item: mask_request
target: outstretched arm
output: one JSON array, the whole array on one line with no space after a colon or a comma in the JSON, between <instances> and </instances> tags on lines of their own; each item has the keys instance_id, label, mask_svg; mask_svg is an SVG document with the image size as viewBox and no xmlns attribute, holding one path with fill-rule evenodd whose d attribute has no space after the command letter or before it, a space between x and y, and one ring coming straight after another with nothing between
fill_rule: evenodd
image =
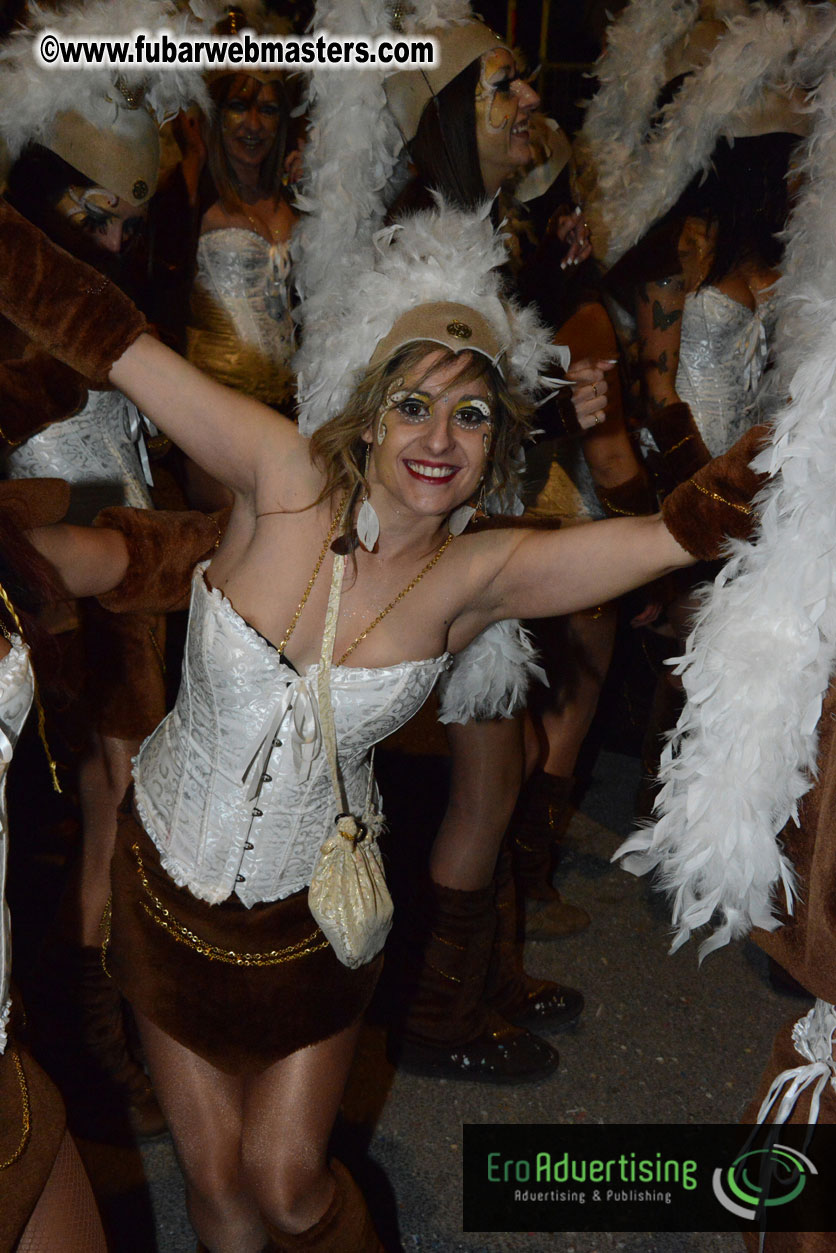
<instances>
[{"instance_id":1,"label":"outstretched arm","mask_svg":"<svg viewBox=\"0 0 836 1253\"><path fill-rule=\"evenodd\" d=\"M606 602L676 569L694 564L695 558L680 546L659 515L645 517L621 518L560 529L556 531L515 530L488 533L483 539L499 538L502 550L498 568L484 594L494 618L514 617L531 618L563 615Z\"/></svg>"},{"instance_id":2,"label":"outstretched arm","mask_svg":"<svg viewBox=\"0 0 836 1253\"><path fill-rule=\"evenodd\" d=\"M58 574L67 598L101 595L118 585L124 577L128 566L128 546L122 532L60 523L27 531L26 537L37 551L46 559Z\"/></svg>"},{"instance_id":3,"label":"outstretched arm","mask_svg":"<svg viewBox=\"0 0 836 1253\"><path fill-rule=\"evenodd\" d=\"M301 439L292 423L265 405L216 382L146 333L132 343L108 372L111 382L134 401L139 408L203 469L238 494L253 496L260 473L268 470L271 474L300 452Z\"/></svg>"}]
</instances>

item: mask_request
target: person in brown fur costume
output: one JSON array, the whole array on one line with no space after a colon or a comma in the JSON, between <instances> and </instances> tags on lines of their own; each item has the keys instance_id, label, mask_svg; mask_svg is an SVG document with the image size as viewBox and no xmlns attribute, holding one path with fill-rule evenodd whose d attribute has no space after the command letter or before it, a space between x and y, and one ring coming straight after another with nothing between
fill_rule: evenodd
<instances>
[{"instance_id":1,"label":"person in brown fur costume","mask_svg":"<svg viewBox=\"0 0 836 1253\"><path fill-rule=\"evenodd\" d=\"M97 1122L103 1091L126 1103L135 1129L142 1134L159 1133L165 1125L146 1078L128 1051L122 1024L123 1005L102 973L98 952L100 923L109 892L108 866L115 837L117 806L129 782L131 758L165 712L165 621L159 614L115 616L87 598L51 611L51 626L79 694L73 702L50 701L52 716L64 722L67 741L78 755L77 784L82 830L80 858L44 965L46 1002L53 1005L63 989L68 1033L53 1059L77 1090L79 1112L91 1126ZM139 85L106 73L86 76L74 87L72 111L66 110L66 81L32 70L32 30L23 29L10 40L0 72L0 135L14 156L5 191L9 200L52 238L139 298L147 279L142 240L144 218L159 175L158 125ZM140 413L115 388L69 369L6 322L0 368L0 439L4 472L10 479L58 476L71 483L70 520L88 524L103 505L118 504L152 508L151 477ZM69 307L56 291L54 305L59 322ZM69 10L53 20L72 23L79 16ZM135 16L152 19L154 10L142 5ZM181 83L178 88L184 105L189 98Z\"/></svg>"}]
</instances>

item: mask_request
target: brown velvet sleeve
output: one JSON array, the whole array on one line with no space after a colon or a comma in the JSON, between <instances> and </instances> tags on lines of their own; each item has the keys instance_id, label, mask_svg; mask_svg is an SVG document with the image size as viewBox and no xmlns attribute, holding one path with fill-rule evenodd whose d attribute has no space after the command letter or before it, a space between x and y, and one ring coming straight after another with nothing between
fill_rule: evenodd
<instances>
[{"instance_id":1,"label":"brown velvet sleeve","mask_svg":"<svg viewBox=\"0 0 836 1253\"><path fill-rule=\"evenodd\" d=\"M646 425L662 455L666 476L676 484L682 483L711 461L711 455L702 438L689 406L682 401L666 406L647 420Z\"/></svg>"},{"instance_id":2,"label":"brown velvet sleeve","mask_svg":"<svg viewBox=\"0 0 836 1253\"><path fill-rule=\"evenodd\" d=\"M607 489L596 485L596 494L607 515L611 517L649 515L657 512L658 506L656 495L644 470L641 470L623 483Z\"/></svg>"},{"instance_id":3,"label":"brown velvet sleeve","mask_svg":"<svg viewBox=\"0 0 836 1253\"><path fill-rule=\"evenodd\" d=\"M147 327L146 320L131 302L113 283L48 240L46 236L0 197L0 312L49 354L58 357L98 387L107 386L110 367Z\"/></svg>"},{"instance_id":4,"label":"brown velvet sleeve","mask_svg":"<svg viewBox=\"0 0 836 1253\"><path fill-rule=\"evenodd\" d=\"M31 346L21 358L0 362L0 441L7 447L15 447L33 434L56 422L75 414L85 405L88 396L87 381L75 371L41 349Z\"/></svg>"},{"instance_id":5,"label":"brown velvet sleeve","mask_svg":"<svg viewBox=\"0 0 836 1253\"><path fill-rule=\"evenodd\" d=\"M762 425L751 428L724 454L709 463L668 495L662 506L663 521L679 544L699 560L715 560L723 556L725 542L728 538L749 539L753 535L755 519L751 501L767 480L766 475L756 473L750 466L751 461L769 439L769 429Z\"/></svg>"},{"instance_id":6,"label":"brown velvet sleeve","mask_svg":"<svg viewBox=\"0 0 836 1253\"><path fill-rule=\"evenodd\" d=\"M193 569L197 562L207 557L217 548L229 519L229 508L211 515L193 511L157 511L111 506L97 514L94 525L121 531L127 542L129 558L127 572L118 587L98 598L103 607L112 612L143 613L165 613L187 607Z\"/></svg>"}]
</instances>

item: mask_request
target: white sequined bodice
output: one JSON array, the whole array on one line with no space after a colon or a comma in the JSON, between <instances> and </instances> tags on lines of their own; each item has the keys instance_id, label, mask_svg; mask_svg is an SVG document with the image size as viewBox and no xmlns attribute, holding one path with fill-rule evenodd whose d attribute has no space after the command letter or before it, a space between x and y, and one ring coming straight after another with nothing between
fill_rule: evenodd
<instances>
[{"instance_id":1,"label":"white sequined bodice","mask_svg":"<svg viewBox=\"0 0 836 1253\"><path fill-rule=\"evenodd\" d=\"M10 1007L11 936L9 911L5 898L8 847L8 830L6 800L6 775L19 735L32 703L34 692L34 681L27 649L15 635L10 652L0 662L0 909L2 913L0 920L0 1054L4 1050L6 1043L6 1029Z\"/></svg>"},{"instance_id":2,"label":"white sequined bodice","mask_svg":"<svg viewBox=\"0 0 836 1253\"><path fill-rule=\"evenodd\" d=\"M139 508L152 507L142 461L144 449L141 419L136 409L120 391L90 391L87 403L80 412L37 433L6 455L6 473L13 478L60 477L73 486L71 509L67 520L78 523L89 522L100 509L112 505L126 505Z\"/></svg>"},{"instance_id":3,"label":"white sequined bodice","mask_svg":"<svg viewBox=\"0 0 836 1253\"><path fill-rule=\"evenodd\" d=\"M237 226L210 231L199 238L197 254L197 271L191 299L190 325L187 329L188 359L217 380L273 405L286 401L291 389L290 361L294 351L293 326L289 308L290 278L289 242L270 243L260 235Z\"/></svg>"},{"instance_id":4,"label":"white sequined bodice","mask_svg":"<svg viewBox=\"0 0 836 1253\"><path fill-rule=\"evenodd\" d=\"M204 562L195 571L181 685L174 709L142 746L134 768L136 801L143 823L160 852L162 864L175 882L211 904L223 901L234 891L246 906L285 897L309 884L320 846L333 829L336 803L321 737L316 696L316 664L299 673L239 615L224 595L206 584ZM333 667L331 691L339 764L352 813L363 813L369 786L369 748L402 726L423 704L450 658L446 656L379 668Z\"/></svg>"},{"instance_id":5,"label":"white sequined bodice","mask_svg":"<svg viewBox=\"0 0 836 1253\"><path fill-rule=\"evenodd\" d=\"M770 298L754 312L710 285L686 296L682 320L679 365L676 380L676 391L681 400L689 405L712 457L722 454L757 420L753 406L755 394L766 364L769 338L774 322L773 304Z\"/></svg>"}]
</instances>

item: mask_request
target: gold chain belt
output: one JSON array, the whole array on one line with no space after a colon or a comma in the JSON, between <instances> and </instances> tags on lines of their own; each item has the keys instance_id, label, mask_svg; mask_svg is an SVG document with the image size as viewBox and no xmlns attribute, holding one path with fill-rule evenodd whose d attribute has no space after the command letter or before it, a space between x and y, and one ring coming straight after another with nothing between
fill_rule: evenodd
<instances>
[{"instance_id":1,"label":"gold chain belt","mask_svg":"<svg viewBox=\"0 0 836 1253\"><path fill-rule=\"evenodd\" d=\"M190 930L173 915L153 892L146 876L138 842L131 846L137 863L137 870L144 890L152 902L154 908L141 901L142 907L151 919L176 941L183 944L211 960L245 967L252 966L261 967L281 964L326 949L329 943L318 926L310 934L299 941L282 949L258 953L225 950L203 939Z\"/></svg>"},{"instance_id":2,"label":"gold chain belt","mask_svg":"<svg viewBox=\"0 0 836 1253\"><path fill-rule=\"evenodd\" d=\"M22 1063L18 1051L11 1049L11 1058L16 1070L21 1095L22 1113L22 1127L20 1140L16 1151L6 1160L0 1163L0 1171L7 1169L20 1159L27 1145L29 1139L31 1126L31 1110L28 1086Z\"/></svg>"}]
</instances>

